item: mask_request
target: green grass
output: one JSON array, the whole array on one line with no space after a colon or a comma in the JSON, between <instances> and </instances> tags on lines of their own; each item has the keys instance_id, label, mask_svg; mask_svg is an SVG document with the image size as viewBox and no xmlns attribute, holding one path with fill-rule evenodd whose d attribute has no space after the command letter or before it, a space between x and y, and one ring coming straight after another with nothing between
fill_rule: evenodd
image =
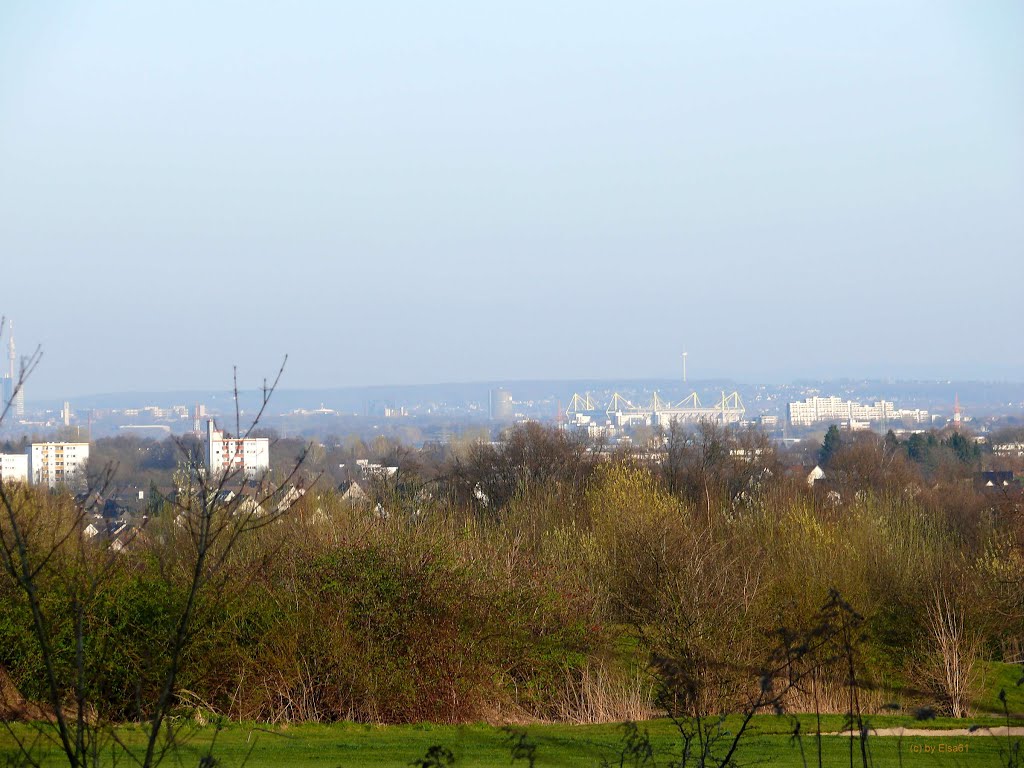
<instances>
[{"instance_id":1,"label":"green grass","mask_svg":"<svg viewBox=\"0 0 1024 768\"><path fill-rule=\"evenodd\" d=\"M289 766L357 766L407 766L437 744L450 749L456 758L455 766L507 767L512 764L507 732L486 725L442 726L427 724L399 726L373 726L343 723L330 725L304 725L274 728L247 724L230 724L218 733L212 725L194 729L185 745L165 764L194 767L216 737L213 753L223 767L246 765L252 768L285 768ZM1000 765L999 749L1006 741L991 737L935 737L921 738L876 737L869 741L873 767L900 766L900 756L906 766L953 765ZM522 728L536 747L536 766L599 766L604 758L616 766L622 746L623 728L612 725L587 726L537 725ZM765 716L756 718L754 730L743 742L738 755L739 765L766 764L799 768L803 765L799 748L790 738L791 723L787 719ZM679 751L678 735L670 721L658 720L640 725L648 732L660 766ZM823 737L824 765L849 765L849 738ZM14 754L11 734L0 731L0 763ZM890 725L922 725L907 718L886 717L871 720L878 727ZM812 737L802 740L809 764L816 765L816 740ZM141 730L126 725L118 731L121 738L138 744ZM825 717L822 728L836 731L844 725L841 716ZM932 721L927 726L939 728L964 727L964 721L947 720ZM48 753L43 765L61 765L58 753ZM813 718L800 718L805 729L812 725ZM21 735L28 733L29 726L15 726ZM732 717L725 726L736 727Z\"/></svg>"},{"instance_id":2,"label":"green grass","mask_svg":"<svg viewBox=\"0 0 1024 768\"><path fill-rule=\"evenodd\" d=\"M1021 684L1023 671L1021 665L995 662L981 662L980 667L981 681L983 692L975 701L975 709L980 712L1001 712L1003 707L997 696L1000 690L1005 690L1007 699L1007 706L1010 712L1024 718L1024 684Z\"/></svg>"},{"instance_id":3,"label":"green grass","mask_svg":"<svg viewBox=\"0 0 1024 768\"><path fill-rule=\"evenodd\" d=\"M210 749L222 768L286 768L290 766L345 767L407 766L437 744L453 752L456 766L504 767L512 765L508 732L486 725L446 726L430 724L380 726L345 723L326 725L309 724L278 727L232 722L219 731L213 725L183 727L189 734L183 746L164 763L169 766L195 766ZM1006 747L1006 740L992 737L935 737L920 738L873 737L869 741L873 768L925 766L1001 766L1000 749ZM571 726L557 723L519 727L536 746L536 768L597 767L605 760L617 766L625 732L620 725ZM960 729L972 724L1004 725L997 693L1004 688L1014 725L1024 724L1024 686L1019 686L1020 666L987 662L982 666L983 687L973 706L978 716L967 721L943 717L921 723L904 714L877 715L866 718L873 728L920 727L937 730ZM763 765L804 768L799 745L792 740L793 722L789 717L757 716L737 755L739 765ZM669 720L653 720L639 726L648 733L659 767L678 754L680 743L678 732ZM822 738L823 764L827 766L849 766L849 738L831 736ZM8 764L17 753L12 733L24 738L32 735L34 726L16 724L8 731L0 727L0 765ZM132 745L142 744L142 730L134 725L117 728L118 738ZM842 715L826 715L821 718L821 732L839 732L847 726ZM813 735L802 739L808 766L817 765L817 743ZM38 751L44 766L65 764L53 747ZM813 734L817 726L813 715L800 715L801 733ZM732 731L739 725L738 717L729 717L723 727ZM855 746L855 764L859 764L859 747ZM526 760L514 764L526 768Z\"/></svg>"}]
</instances>

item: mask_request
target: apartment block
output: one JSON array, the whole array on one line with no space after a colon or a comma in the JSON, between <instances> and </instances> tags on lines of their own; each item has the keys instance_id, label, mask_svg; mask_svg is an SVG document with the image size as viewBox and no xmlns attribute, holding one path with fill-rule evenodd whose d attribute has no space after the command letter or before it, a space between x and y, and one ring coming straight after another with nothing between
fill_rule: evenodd
<instances>
[{"instance_id":1,"label":"apartment block","mask_svg":"<svg viewBox=\"0 0 1024 768\"><path fill-rule=\"evenodd\" d=\"M70 482L84 472L86 463L89 457L89 443L47 442L45 443L33 443L27 452L29 481L35 485L44 485L51 487Z\"/></svg>"},{"instance_id":2,"label":"apartment block","mask_svg":"<svg viewBox=\"0 0 1024 768\"><path fill-rule=\"evenodd\" d=\"M28 482L28 454L0 454L0 482Z\"/></svg>"},{"instance_id":3,"label":"apartment block","mask_svg":"<svg viewBox=\"0 0 1024 768\"><path fill-rule=\"evenodd\" d=\"M929 421L928 411L916 409L897 409L892 401L881 400L869 405L843 399L837 396L825 397L814 396L801 402L793 402L789 404L789 423L794 426L808 426L823 422L861 422L906 421L920 423Z\"/></svg>"},{"instance_id":4,"label":"apartment block","mask_svg":"<svg viewBox=\"0 0 1024 768\"><path fill-rule=\"evenodd\" d=\"M223 431L215 429L214 421L210 418L207 422L207 437L205 449L205 461L207 470L213 475L220 475L230 472L242 473L247 479L255 479L269 470L269 438L225 438Z\"/></svg>"}]
</instances>

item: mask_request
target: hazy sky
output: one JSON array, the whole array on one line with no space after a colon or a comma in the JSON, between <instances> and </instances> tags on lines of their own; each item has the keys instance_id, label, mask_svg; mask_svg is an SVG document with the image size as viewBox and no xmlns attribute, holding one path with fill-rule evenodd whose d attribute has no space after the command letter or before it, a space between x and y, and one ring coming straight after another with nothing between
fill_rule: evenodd
<instances>
[{"instance_id":1,"label":"hazy sky","mask_svg":"<svg viewBox=\"0 0 1024 768\"><path fill-rule=\"evenodd\" d=\"M29 398L107 391L227 386L234 363L252 384L290 353L286 387L472 380L672 375L688 349L690 377L785 380L801 376L1024 378L1024 3L986 1L557 3L547 2L6 2L0 5L0 313L13 319L21 350L40 342L46 358L29 387Z\"/></svg>"}]
</instances>

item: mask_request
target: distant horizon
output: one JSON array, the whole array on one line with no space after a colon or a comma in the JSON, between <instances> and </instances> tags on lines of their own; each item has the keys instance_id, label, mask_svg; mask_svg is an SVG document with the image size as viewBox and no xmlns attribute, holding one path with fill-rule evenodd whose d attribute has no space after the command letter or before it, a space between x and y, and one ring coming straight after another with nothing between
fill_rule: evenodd
<instances>
[{"instance_id":1,"label":"distant horizon","mask_svg":"<svg viewBox=\"0 0 1024 768\"><path fill-rule=\"evenodd\" d=\"M920 384L950 386L1024 386L1024 380L1004 379L973 379L872 377L799 377L788 380L760 380L731 377L709 377L689 380L685 383L679 378L660 376L644 377L593 377L456 380L400 384L377 383L377 384L298 387L279 386L275 394L292 396L382 390L410 390L452 387L457 388L513 388L517 385L525 386L582 384L619 385L671 384L680 390L727 383L745 387L763 386L772 387L842 384L881 385L907 385ZM218 396L232 397L232 388L189 387L160 389L151 388L116 390L61 396L26 398L26 405L57 404L67 401L74 405L76 400L141 397L163 397L175 395ZM250 396L260 393L260 387L239 386L239 394Z\"/></svg>"},{"instance_id":2,"label":"distant horizon","mask_svg":"<svg viewBox=\"0 0 1024 768\"><path fill-rule=\"evenodd\" d=\"M0 1L0 453L0 716L7 764L109 761L281 765L309 762L426 765L518 763L678 762L699 737L701 762L807 764L806 744L772 725L772 708L842 730L893 704L892 725L913 725L923 711L945 719L913 740L859 741L890 763L947 736L947 750L1017 763L1024 727L953 744L947 723L1024 724L1024 684L1015 692L1024 618L1024 350L1024 0L889 0L756 2L561 0L389 2ZM850 749L812 727L822 764ZM700 712L730 717L728 735Z\"/></svg>"},{"instance_id":3,"label":"distant horizon","mask_svg":"<svg viewBox=\"0 0 1024 768\"><path fill-rule=\"evenodd\" d=\"M925 382L935 383L1024 384L1024 374L1018 374L1008 366L983 367L982 371L956 373L952 375L925 368L919 372L907 374L879 373L873 365L864 374L799 372L790 374L776 372L738 374L714 372L705 374L697 370L692 355L688 364L688 382L734 382L738 384L779 386L809 382L883 382L902 383ZM405 381L345 382L326 384L315 382L303 382L291 385L290 361L284 370L279 387L279 391L321 391L388 388L430 387L454 385L497 385L508 383L597 381L606 382L682 381L682 371L647 375L618 375L598 372L588 375L566 375L503 377L444 377ZM49 359L44 351L41 363L27 382L25 403L66 400L70 397L96 397L137 393L210 392L231 392L232 370L227 368L223 385L206 385L190 383L183 385L151 386L99 389L72 395L54 388L53 381L64 377L44 376ZM238 371L239 390L258 391L265 377L270 383L277 372L276 366L265 376L250 376L240 367ZM48 384L40 397L34 384L39 378ZM6 376L6 362L2 374Z\"/></svg>"}]
</instances>

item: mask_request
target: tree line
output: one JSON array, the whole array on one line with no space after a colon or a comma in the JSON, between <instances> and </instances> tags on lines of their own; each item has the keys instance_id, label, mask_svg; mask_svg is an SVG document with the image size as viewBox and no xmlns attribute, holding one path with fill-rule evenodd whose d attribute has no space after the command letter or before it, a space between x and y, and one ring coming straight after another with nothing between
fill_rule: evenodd
<instances>
[{"instance_id":1,"label":"tree line","mask_svg":"<svg viewBox=\"0 0 1024 768\"><path fill-rule=\"evenodd\" d=\"M781 627L796 637L820 621L821 607L840 594L864 637L855 662L866 708L925 706L959 716L986 708L977 683L984 663L1020 659L1024 624L1020 499L1011 487L993 495L966 481L983 458L951 434L904 440L867 434L827 438L813 453L825 463L828 483L808 485L800 455L779 450L761 433L706 424L666 429L648 446L614 448L577 434L528 423L509 430L501 440L415 450L393 445L379 458L399 470L364 479L365 498L350 499L320 470L332 457L297 450L291 472L276 470L271 483L230 496L196 471L197 454L179 444L192 483L180 496L163 499L134 537L115 552L107 539L83 535L88 512L69 494L8 486L4 492L5 575L0 582L0 667L24 699L80 725L129 721L164 724L171 713L193 712L266 722L351 720L373 722L634 719L659 712L658 683L669 671L687 684L673 705L689 712L730 712L757 692L757 672L775 651ZM845 712L848 670L838 663L815 666L810 687L792 687L772 706ZM306 491L282 503L292 484Z\"/></svg>"}]
</instances>

